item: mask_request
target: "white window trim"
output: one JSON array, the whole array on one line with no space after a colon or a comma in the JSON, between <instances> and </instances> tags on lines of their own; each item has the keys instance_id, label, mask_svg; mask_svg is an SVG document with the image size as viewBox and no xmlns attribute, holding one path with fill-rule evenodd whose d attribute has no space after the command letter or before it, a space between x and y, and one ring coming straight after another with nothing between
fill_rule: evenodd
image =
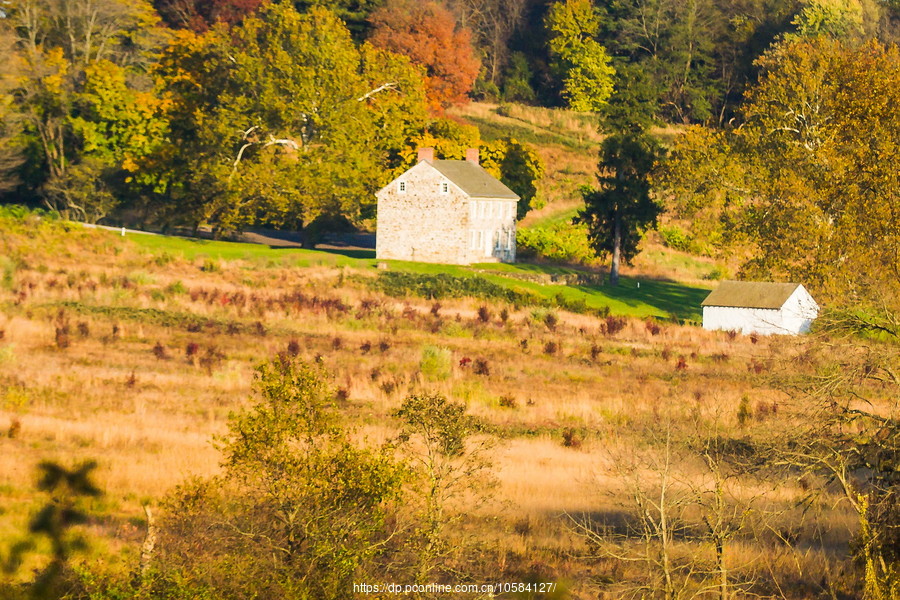
<instances>
[{"instance_id":1,"label":"white window trim","mask_svg":"<svg viewBox=\"0 0 900 600\"><path fill-rule=\"evenodd\" d=\"M399 181L398 184L398 193L406 193L407 190L406 181Z\"/></svg>"}]
</instances>

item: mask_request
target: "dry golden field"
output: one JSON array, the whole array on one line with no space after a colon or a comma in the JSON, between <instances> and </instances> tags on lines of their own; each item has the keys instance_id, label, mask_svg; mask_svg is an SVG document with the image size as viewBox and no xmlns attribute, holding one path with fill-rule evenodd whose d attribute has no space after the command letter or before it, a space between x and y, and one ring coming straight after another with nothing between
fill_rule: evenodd
<instances>
[{"instance_id":1,"label":"dry golden field","mask_svg":"<svg viewBox=\"0 0 900 600\"><path fill-rule=\"evenodd\" d=\"M466 403L469 411L493 427L492 470L498 482L489 504L467 515L457 535L467 534L483 559L476 572L513 582L531 576L563 582L573 598L617 598L646 573L646 564L625 560L641 548L635 540L606 548L578 533L586 521L607 527L611 541L634 510L635 488L651 488L664 474L659 433L672 430L682 439L701 431L744 439L762 439L792 426L795 408L789 396L769 387L767 375L787 359L807 352L804 339L760 339L706 332L696 327L629 319L621 327L598 317L511 306L469 299L434 302L419 298L396 299L371 291L363 282L374 273L343 267L292 267L277 259L213 260L144 250L114 233L33 221L0 228L0 549L26 536L28 520L46 499L34 490L35 467L44 459L69 464L88 459L99 461L96 480L106 494L91 501L88 560L121 569L133 568L144 535L143 504L155 505L187 478L217 473L220 457L212 440L225 432L228 413L250 403L253 366L281 351L323 362L332 376L343 414L362 440L373 443L394 437L398 426L392 415L409 392L434 390ZM808 493L806 481L745 476L728 480L728 494L743 511L745 527L728 542L727 562L750 596L812 598L853 585L845 561L855 522L844 506L826 494L813 507L797 504ZM712 489L711 473L700 458L672 450L672 497ZM713 548L699 535L675 540L676 555L709 564ZM450 350L450 363L425 365L422 358L435 348ZM32 552L15 577L23 579L45 559ZM702 522L697 505L673 506L684 520Z\"/></svg>"}]
</instances>

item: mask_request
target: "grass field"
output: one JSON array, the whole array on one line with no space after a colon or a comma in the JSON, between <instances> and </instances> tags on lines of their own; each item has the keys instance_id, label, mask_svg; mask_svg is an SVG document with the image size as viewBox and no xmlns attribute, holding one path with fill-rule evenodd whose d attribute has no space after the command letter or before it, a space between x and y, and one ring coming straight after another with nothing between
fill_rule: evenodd
<instances>
[{"instance_id":1,"label":"grass field","mask_svg":"<svg viewBox=\"0 0 900 600\"><path fill-rule=\"evenodd\" d=\"M698 322L700 316L700 304L710 289L668 281L623 277L619 287L547 285L516 279L515 275L578 273L578 269L526 263L508 264L488 263L469 267L395 261L387 261L391 270L428 274L444 273L462 277L480 276L501 286L513 289L524 289L551 300L560 295L568 301L583 301L588 308L608 307L613 314L641 317L674 317ZM212 261L206 268L216 269L215 261L243 261L261 265L288 267L344 267L363 270L374 271L376 266L375 258L352 258L339 252L298 249L275 249L260 245L232 242L197 240L175 237L137 234L128 236L128 241L145 250L156 259L174 258Z\"/></svg>"},{"instance_id":2,"label":"grass field","mask_svg":"<svg viewBox=\"0 0 900 600\"><path fill-rule=\"evenodd\" d=\"M606 318L476 298L435 300L388 297L365 284L378 273L373 260L330 253L148 236L129 236L30 219L0 222L0 416L0 547L5 556L12 545L28 538L28 522L49 497L33 490L38 462L98 460L97 483L106 493L86 503L88 550L78 559L116 573L135 569L146 526L141 506L148 503L159 511L168 493L190 478L217 474L221 458L211 440L225 431L229 413L250 403L253 367L261 361L292 348L304 360L323 363L340 395L342 419L366 440L389 440L398 433L395 411L410 392L436 392L465 403L468 413L485 422L496 445L489 462L498 483L491 504L466 514L456 542L468 548L465 564L476 579L565 581L570 599L618 598L648 574L642 564L601 556L573 530L571 517L586 515L612 529L634 510L630 485L649 485L658 479L660 422L685 435L700 424L737 439L760 440L797 425L790 400L769 385L769 374L794 356L815 362L803 339L754 339L643 318L700 301L703 289L665 281L631 278L619 289L539 285L509 277L509 273L561 274L570 269L535 265L481 265L468 269L395 263L390 268L483 276L502 285L527 287L544 296L577 295L639 318ZM824 573L841 573L855 524L845 505L824 497L811 524L799 501L808 495L807 484L792 479L771 483L740 476L730 483L729 499L752 506L757 530L742 531L728 546L729 565L755 597L775 597L770 583L776 575L788 600L816 597ZM678 560L711 561L712 549L701 536L677 541ZM710 480L701 460L681 457L677 480L705 487ZM14 577L22 581L48 560L46 539L39 538ZM851 576L832 575L829 584L836 590L852 589ZM437 367L425 365L435 351L449 359ZM629 479L622 470L639 458L643 462ZM799 549L778 539L798 539ZM697 515L688 511L682 517L693 523Z\"/></svg>"}]
</instances>

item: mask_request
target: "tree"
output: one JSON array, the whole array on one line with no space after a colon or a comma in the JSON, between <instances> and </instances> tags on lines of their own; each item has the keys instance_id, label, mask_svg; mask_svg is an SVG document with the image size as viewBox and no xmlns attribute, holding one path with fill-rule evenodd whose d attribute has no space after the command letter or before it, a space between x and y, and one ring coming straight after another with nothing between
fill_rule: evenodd
<instances>
[{"instance_id":1,"label":"tree","mask_svg":"<svg viewBox=\"0 0 900 600\"><path fill-rule=\"evenodd\" d=\"M264 0L155 0L154 4L160 15L171 28L186 28L198 33L203 33L216 24L220 23L230 26L236 25L259 8Z\"/></svg>"},{"instance_id":2,"label":"tree","mask_svg":"<svg viewBox=\"0 0 900 600\"><path fill-rule=\"evenodd\" d=\"M597 111L603 107L613 91L613 78L615 71L610 64L611 60L604 47L595 39L600 29L600 16L590 0L560 0L553 4L544 22L549 35L549 47L555 69L563 81L563 95L572 109L579 111Z\"/></svg>"},{"instance_id":3,"label":"tree","mask_svg":"<svg viewBox=\"0 0 900 600\"><path fill-rule=\"evenodd\" d=\"M396 414L404 424L400 439L404 443L417 476L417 484L414 492L421 504L420 524L415 541L418 555L415 577L416 583L424 584L430 581L429 577L437 567L439 560L450 548L447 537L448 526L459 518L460 513L451 514L451 502L465 500L467 508L485 500L480 491L479 481L488 465L484 455L488 441L473 439L482 428L478 421L466 414L466 406L436 394L419 394L407 397Z\"/></svg>"},{"instance_id":4,"label":"tree","mask_svg":"<svg viewBox=\"0 0 900 600\"><path fill-rule=\"evenodd\" d=\"M450 105L465 103L481 67L473 49L469 30L458 25L452 14L441 4L432 0L421 2L414 0L389 0L384 6L373 13L370 19L373 28L369 41L374 45L409 57L412 62L425 68L426 72L425 86L429 105L433 111L440 113Z\"/></svg>"},{"instance_id":5,"label":"tree","mask_svg":"<svg viewBox=\"0 0 900 600\"><path fill-rule=\"evenodd\" d=\"M859 522L849 551L858 559L852 562L859 572L863 598L877 600L897 597L900 592L900 477L896 468L900 458L900 422L897 418L900 394L898 340L900 336L900 321L893 298L884 298L888 305L867 304L860 310L836 310L826 315L821 325L822 336L810 342L808 350L785 362L774 374L773 382L793 400L800 417L789 431L772 438L773 462L789 473L820 484L809 492L808 504L812 505L818 495L836 491L840 500L850 508Z\"/></svg>"},{"instance_id":6,"label":"tree","mask_svg":"<svg viewBox=\"0 0 900 600\"><path fill-rule=\"evenodd\" d=\"M637 254L642 232L655 223L662 208L651 198L649 176L656 163L663 156L663 151L653 138L643 132L624 131L610 136L603 141L600 153L599 189L584 188L582 192L586 207L577 216L578 221L587 225L589 240L597 256L611 254L610 285L618 285L621 260L628 262Z\"/></svg>"},{"instance_id":7,"label":"tree","mask_svg":"<svg viewBox=\"0 0 900 600\"><path fill-rule=\"evenodd\" d=\"M248 589L261 596L335 599L348 597L363 573L376 573L375 562L393 532L387 522L391 501L399 495L403 471L392 459L390 447L368 448L354 443L335 409L333 392L321 368L280 356L257 367L254 386L258 401L251 407L232 415L220 444L224 457L222 476L185 486L175 494L162 526L162 572L210 586L218 597L244 597Z\"/></svg>"},{"instance_id":8,"label":"tree","mask_svg":"<svg viewBox=\"0 0 900 600\"><path fill-rule=\"evenodd\" d=\"M344 24L331 12L316 7L303 16L288 4L272 4L230 31L217 27L201 37L184 31L163 55L157 73L166 86L171 103L172 146L160 150L158 163L171 190L167 195L174 199L169 214L212 225L216 231L235 230L258 222L273 226L307 227L318 218L339 215L356 222L365 214L364 208L397 147L424 117L423 94L417 70L402 57L368 46L357 48ZM305 243L315 244L314 236L306 236Z\"/></svg>"},{"instance_id":9,"label":"tree","mask_svg":"<svg viewBox=\"0 0 900 600\"><path fill-rule=\"evenodd\" d=\"M500 76L504 67L509 61L509 47L512 36L524 24L528 5L527 0L450 0L449 4L462 26L469 29L474 33L479 50L483 52L486 71L486 77L489 82L498 85Z\"/></svg>"},{"instance_id":10,"label":"tree","mask_svg":"<svg viewBox=\"0 0 900 600\"><path fill-rule=\"evenodd\" d=\"M885 161L895 151L900 119L892 108L900 99L900 53L877 43L850 45L822 36L780 43L757 62L762 71L758 85L749 92L743 109L744 125L721 133L715 150L696 147L683 158L698 161L674 176L672 190L683 196L696 211L722 211L723 224L735 234L729 237L754 244L753 257L743 265L744 276L802 280L815 288L823 298L863 298L895 287L900 269L897 244L900 239L900 221L894 211L900 191L900 181Z\"/></svg>"},{"instance_id":11,"label":"tree","mask_svg":"<svg viewBox=\"0 0 900 600\"><path fill-rule=\"evenodd\" d=\"M16 51L16 36L7 27L0 27L0 54L6 57L6 64L0 72L0 195L15 189L20 183L18 170L25 161L22 116L15 106L14 91L25 68L24 63Z\"/></svg>"},{"instance_id":12,"label":"tree","mask_svg":"<svg viewBox=\"0 0 900 600\"><path fill-rule=\"evenodd\" d=\"M125 122L114 125L113 121L134 110L137 95L144 105L156 105L150 95L137 93L126 81L146 64L148 52L160 39L156 16L151 6L144 1L106 0L75 0L71 2L28 0L18 0L9 4L7 18L17 33L15 48L22 77L16 88L15 102L32 155L41 157L30 165L27 184L38 190L45 205L75 218L92 220L101 217L113 203L106 192L108 181L94 186L90 179L102 173L121 172L126 154L139 148L121 149L117 162L101 162L112 157L112 148L122 138L104 139L101 143L111 152L102 158L84 137L91 129L96 142L111 126L126 134L132 128L137 129L131 140L158 129L157 115L151 110L129 115ZM152 146L154 140L146 139L140 146ZM117 106L102 106L105 101L118 102ZM84 185L79 189L65 189L70 185ZM103 197L94 202L95 191ZM70 204L77 197L81 200L76 204Z\"/></svg>"}]
</instances>

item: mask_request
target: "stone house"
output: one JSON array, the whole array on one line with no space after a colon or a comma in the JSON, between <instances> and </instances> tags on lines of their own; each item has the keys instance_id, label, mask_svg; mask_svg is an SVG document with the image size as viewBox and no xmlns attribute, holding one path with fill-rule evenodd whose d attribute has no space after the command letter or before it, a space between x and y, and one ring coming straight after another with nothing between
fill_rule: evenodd
<instances>
[{"instance_id":1,"label":"stone house","mask_svg":"<svg viewBox=\"0 0 900 600\"><path fill-rule=\"evenodd\" d=\"M520 197L480 166L477 149L467 149L466 160L435 160L433 148L421 148L416 164L376 193L377 213L376 258L450 264L468 264L486 262L515 262L516 207Z\"/></svg>"},{"instance_id":2,"label":"stone house","mask_svg":"<svg viewBox=\"0 0 900 600\"><path fill-rule=\"evenodd\" d=\"M813 298L801 284L790 283L724 281L717 289L712 291L702 303L704 330L732 330L747 334L789 334L794 335L807 332L818 315L819 307Z\"/></svg>"}]
</instances>

